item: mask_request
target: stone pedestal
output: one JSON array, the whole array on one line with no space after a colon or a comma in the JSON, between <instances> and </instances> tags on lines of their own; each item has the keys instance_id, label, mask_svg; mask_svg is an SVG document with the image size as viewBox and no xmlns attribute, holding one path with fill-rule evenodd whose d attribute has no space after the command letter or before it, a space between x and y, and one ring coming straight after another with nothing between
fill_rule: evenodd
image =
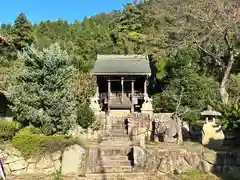
<instances>
[{"instance_id":1,"label":"stone pedestal","mask_svg":"<svg viewBox=\"0 0 240 180\"><path fill-rule=\"evenodd\" d=\"M96 116L97 115L100 113L101 109L100 104L98 102L98 98L96 97L92 97L90 101L91 101L90 106L90 107Z\"/></svg>"},{"instance_id":2,"label":"stone pedestal","mask_svg":"<svg viewBox=\"0 0 240 180\"><path fill-rule=\"evenodd\" d=\"M208 122L203 125L202 134L202 144L206 146L214 148L221 147L222 145L222 143L225 137L220 125L218 125L214 122Z\"/></svg>"},{"instance_id":3,"label":"stone pedestal","mask_svg":"<svg viewBox=\"0 0 240 180\"><path fill-rule=\"evenodd\" d=\"M153 114L153 109L152 102L151 101L147 101L142 104L141 113L148 114Z\"/></svg>"}]
</instances>

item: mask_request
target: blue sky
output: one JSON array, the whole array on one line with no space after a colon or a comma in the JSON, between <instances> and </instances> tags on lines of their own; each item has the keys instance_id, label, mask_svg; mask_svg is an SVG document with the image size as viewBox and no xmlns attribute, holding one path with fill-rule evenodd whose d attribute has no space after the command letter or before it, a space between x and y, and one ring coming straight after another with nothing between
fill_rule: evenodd
<instances>
[{"instance_id":1,"label":"blue sky","mask_svg":"<svg viewBox=\"0 0 240 180\"><path fill-rule=\"evenodd\" d=\"M82 20L86 16L91 16L101 12L109 12L112 10L123 9L123 4L128 2L132 2L132 0L1 0L0 23L13 23L17 15L22 11L32 23L37 23L41 20L56 20L59 18L72 22L77 19L78 20Z\"/></svg>"}]
</instances>

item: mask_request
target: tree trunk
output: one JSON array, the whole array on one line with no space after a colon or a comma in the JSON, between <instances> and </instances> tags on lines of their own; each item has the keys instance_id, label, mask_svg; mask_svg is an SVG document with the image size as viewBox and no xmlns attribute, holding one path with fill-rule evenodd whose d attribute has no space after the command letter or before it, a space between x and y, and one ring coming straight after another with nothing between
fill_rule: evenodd
<instances>
[{"instance_id":1,"label":"tree trunk","mask_svg":"<svg viewBox=\"0 0 240 180\"><path fill-rule=\"evenodd\" d=\"M182 144L183 142L182 127L182 118L178 117L178 115L174 115L174 119L176 120L177 136L177 144Z\"/></svg>"},{"instance_id":2,"label":"tree trunk","mask_svg":"<svg viewBox=\"0 0 240 180\"><path fill-rule=\"evenodd\" d=\"M225 43L227 44L229 52L229 56L230 55L228 63L225 72L224 70L224 75L220 85L220 93L222 102L226 104L228 103L228 94L226 88L227 82L233 65L235 59L234 58L234 52L232 47L229 43L227 36L227 34L226 32L224 39L225 39Z\"/></svg>"}]
</instances>

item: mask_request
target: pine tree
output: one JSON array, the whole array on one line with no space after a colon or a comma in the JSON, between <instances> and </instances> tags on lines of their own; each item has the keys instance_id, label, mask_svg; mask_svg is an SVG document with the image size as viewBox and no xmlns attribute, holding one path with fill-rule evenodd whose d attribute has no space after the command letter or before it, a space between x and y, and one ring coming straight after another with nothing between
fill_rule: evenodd
<instances>
[{"instance_id":1,"label":"pine tree","mask_svg":"<svg viewBox=\"0 0 240 180\"><path fill-rule=\"evenodd\" d=\"M66 52L61 50L59 45L53 44L48 49L44 49L43 52L39 51L33 46L26 48L21 58L25 65L23 70L14 79L10 88L10 98L14 104L13 109L16 115L16 120L26 126L30 124L36 127L41 128L44 134L53 134L59 132L65 133L70 127L75 120L74 118L76 114L74 109L76 105L75 96L73 90L72 91L73 78L75 74L75 70L71 64Z\"/></svg>"},{"instance_id":2,"label":"pine tree","mask_svg":"<svg viewBox=\"0 0 240 180\"><path fill-rule=\"evenodd\" d=\"M125 7L125 8L121 14L117 15L116 22L113 24L118 24L113 26L115 26L114 31L111 35L111 36L113 40L122 50L124 54L139 53L141 53L139 43L140 45L140 36L142 32L142 17L143 15L139 8L135 5L131 3L128 3ZM119 54L122 54L121 50Z\"/></svg>"},{"instance_id":3,"label":"pine tree","mask_svg":"<svg viewBox=\"0 0 240 180\"><path fill-rule=\"evenodd\" d=\"M23 13L20 13L17 17L14 23L12 30L13 42L18 51L22 51L27 45L31 45L34 41L33 33L33 29L31 24Z\"/></svg>"}]
</instances>

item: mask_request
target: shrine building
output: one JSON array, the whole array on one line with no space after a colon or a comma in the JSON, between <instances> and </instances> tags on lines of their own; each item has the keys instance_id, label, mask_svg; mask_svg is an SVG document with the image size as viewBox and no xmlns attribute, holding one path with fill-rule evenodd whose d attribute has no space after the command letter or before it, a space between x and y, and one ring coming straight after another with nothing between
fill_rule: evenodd
<instances>
[{"instance_id":1,"label":"shrine building","mask_svg":"<svg viewBox=\"0 0 240 180\"><path fill-rule=\"evenodd\" d=\"M148 80L151 74L151 71L148 58L146 56L132 55L98 55L93 69L92 70L92 75L96 76L97 82L97 88L95 96L91 99L91 108L95 111L103 111L107 112L114 111L120 111L120 110L128 112L152 112L152 108L151 101L148 96L148 89L147 91Z\"/></svg>"}]
</instances>

